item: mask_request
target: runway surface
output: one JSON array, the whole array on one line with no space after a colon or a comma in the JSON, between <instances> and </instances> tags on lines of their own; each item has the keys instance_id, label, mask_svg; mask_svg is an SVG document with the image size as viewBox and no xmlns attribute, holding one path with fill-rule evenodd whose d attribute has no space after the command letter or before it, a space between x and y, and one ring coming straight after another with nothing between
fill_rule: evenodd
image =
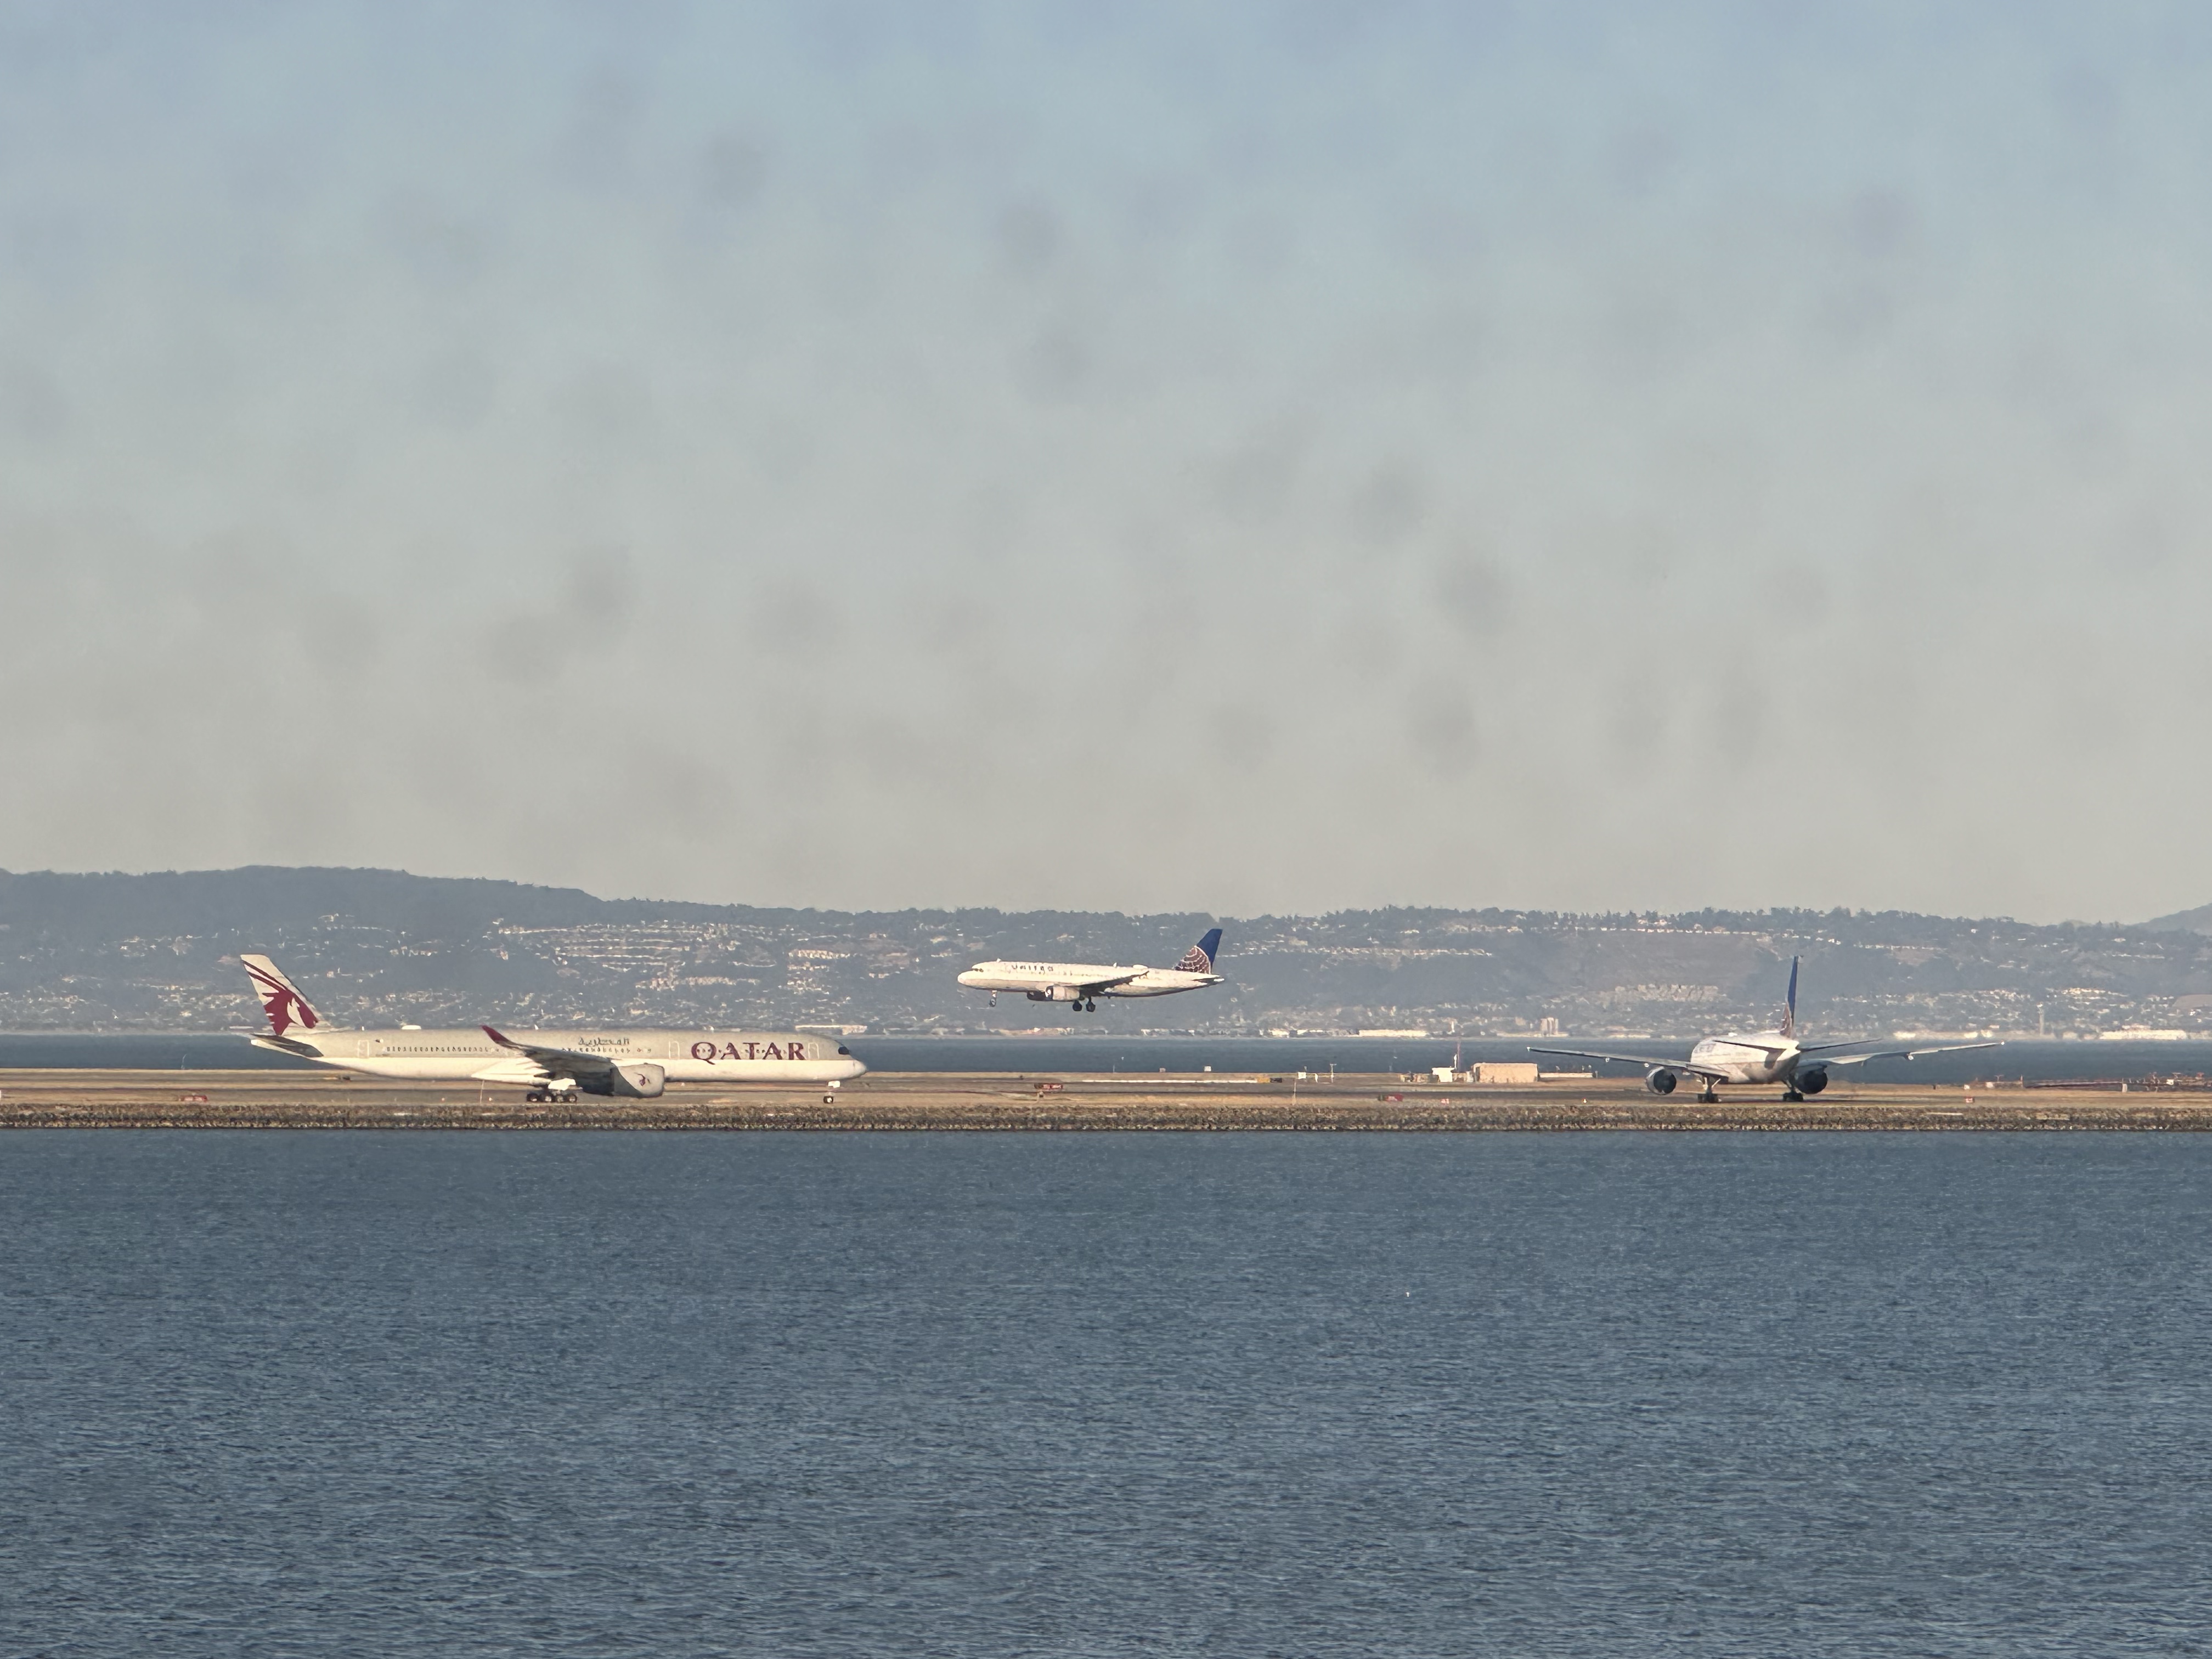
<instances>
[{"instance_id":1,"label":"runway surface","mask_svg":"<svg viewBox=\"0 0 2212 1659\"><path fill-rule=\"evenodd\" d=\"M1153 1075L875 1073L837 1090L674 1085L657 1101L584 1097L574 1103L530 1104L514 1086L394 1082L337 1073L20 1071L0 1073L0 1127L981 1130L1880 1130L2212 1129L2212 1090L1839 1085L1807 1102L1784 1103L1772 1086L1726 1091L1719 1104L1702 1104L1686 1093L1656 1097L1636 1083L1597 1079L1504 1088L1406 1082L1394 1076L1340 1074L1332 1081L1253 1074Z\"/></svg>"}]
</instances>

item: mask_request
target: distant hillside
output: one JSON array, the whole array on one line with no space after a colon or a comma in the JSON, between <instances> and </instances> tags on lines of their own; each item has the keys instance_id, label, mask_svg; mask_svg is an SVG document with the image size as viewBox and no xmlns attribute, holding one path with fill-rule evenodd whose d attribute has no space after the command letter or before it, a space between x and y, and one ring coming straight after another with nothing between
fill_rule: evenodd
<instances>
[{"instance_id":1,"label":"distant hillside","mask_svg":"<svg viewBox=\"0 0 2212 1659\"><path fill-rule=\"evenodd\" d=\"M2152 920L2141 925L2147 931L2183 931L2212 935L2212 905L2205 905Z\"/></svg>"},{"instance_id":2,"label":"distant hillside","mask_svg":"<svg viewBox=\"0 0 2212 1659\"><path fill-rule=\"evenodd\" d=\"M2212 906L2141 927L2060 926L1838 910L1598 915L1409 908L1307 917L1224 918L1225 985L1203 994L1108 1006L1097 1017L1006 997L994 1008L955 982L969 962L1001 954L1094 962L1173 962L1214 917L983 910L847 913L628 899L494 880L421 878L392 871L257 867L216 872L0 875L0 1028L218 1030L258 1018L234 959L243 951L270 951L343 1024L455 1023L495 1018L526 1025L619 1020L653 1024L842 1023L920 1031L1020 1028L1346 1030L1401 1026L1486 1035L1529 1030L1546 1019L1584 1037L1684 1035L1769 1019L1793 955L1805 958L1802 1013L1809 1026L1844 1035L1909 1030L2094 1031L2131 1024L2212 1031Z\"/></svg>"},{"instance_id":3,"label":"distant hillside","mask_svg":"<svg viewBox=\"0 0 2212 1659\"><path fill-rule=\"evenodd\" d=\"M161 935L270 935L325 916L376 917L381 924L430 939L472 938L501 918L536 926L569 925L603 919L612 906L585 892L485 879L422 878L393 871L249 866L228 871L127 874L0 873L0 922L18 932L35 931L80 943Z\"/></svg>"},{"instance_id":4,"label":"distant hillside","mask_svg":"<svg viewBox=\"0 0 2212 1659\"><path fill-rule=\"evenodd\" d=\"M1211 919L1199 916L1009 916L995 911L850 913L600 897L581 891L489 879L425 878L395 871L254 866L216 872L0 873L0 1027L16 1029L196 1029L256 1018L235 959L241 951L272 951L297 980L329 980L329 1012L348 1023L503 1018L547 1022L613 1018L721 1024L770 1018L842 1018L865 1002L902 1019L959 1013L958 987L948 997L919 957L940 954L945 962L1054 945L1062 954L1104 960L1175 960ZM878 982L911 975L921 996L880 994Z\"/></svg>"}]
</instances>

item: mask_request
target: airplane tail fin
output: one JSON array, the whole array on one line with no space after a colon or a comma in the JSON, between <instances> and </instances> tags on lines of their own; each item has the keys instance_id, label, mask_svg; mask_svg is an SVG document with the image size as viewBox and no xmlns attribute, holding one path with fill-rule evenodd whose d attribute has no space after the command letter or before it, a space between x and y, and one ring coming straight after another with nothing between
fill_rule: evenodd
<instances>
[{"instance_id":1,"label":"airplane tail fin","mask_svg":"<svg viewBox=\"0 0 2212 1659\"><path fill-rule=\"evenodd\" d=\"M1794 1036L1796 1030L1796 1018L1800 957L1793 957L1788 983L1784 1010L1779 1025L1779 1034L1786 1037Z\"/></svg>"},{"instance_id":2,"label":"airplane tail fin","mask_svg":"<svg viewBox=\"0 0 2212 1659\"><path fill-rule=\"evenodd\" d=\"M1208 931L1182 957L1176 964L1176 971L1187 973L1212 974L1223 932L1218 927Z\"/></svg>"},{"instance_id":3,"label":"airplane tail fin","mask_svg":"<svg viewBox=\"0 0 2212 1659\"><path fill-rule=\"evenodd\" d=\"M273 1034L281 1038L294 1024L310 1030L322 1024L319 1015L268 956L246 954L240 958L263 1006Z\"/></svg>"}]
</instances>

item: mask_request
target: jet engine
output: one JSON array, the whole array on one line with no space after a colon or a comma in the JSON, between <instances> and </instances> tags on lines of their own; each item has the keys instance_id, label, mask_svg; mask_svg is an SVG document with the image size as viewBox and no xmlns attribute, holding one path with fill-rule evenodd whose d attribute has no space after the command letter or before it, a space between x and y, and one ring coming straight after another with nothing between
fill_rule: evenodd
<instances>
[{"instance_id":1,"label":"jet engine","mask_svg":"<svg viewBox=\"0 0 2212 1659\"><path fill-rule=\"evenodd\" d=\"M1083 992L1079 987L1056 985L1042 991L1034 990L1025 993L1030 1000L1055 1002L1076 1002L1083 1000Z\"/></svg>"},{"instance_id":2,"label":"jet engine","mask_svg":"<svg viewBox=\"0 0 2212 1659\"><path fill-rule=\"evenodd\" d=\"M1821 1091L1827 1086L1829 1080L1828 1073L1825 1069L1815 1067L1796 1073L1793 1081L1796 1091L1806 1096L1814 1095Z\"/></svg>"},{"instance_id":3,"label":"jet engine","mask_svg":"<svg viewBox=\"0 0 2212 1659\"><path fill-rule=\"evenodd\" d=\"M1665 1096L1674 1092L1678 1080L1675 1072L1663 1067L1656 1067L1648 1073L1646 1079L1647 1090L1656 1095Z\"/></svg>"},{"instance_id":4,"label":"jet engine","mask_svg":"<svg viewBox=\"0 0 2212 1659\"><path fill-rule=\"evenodd\" d=\"M648 1099L660 1097L665 1092L666 1073L662 1065L645 1062L615 1066L605 1073L578 1080L580 1091L592 1094Z\"/></svg>"}]
</instances>

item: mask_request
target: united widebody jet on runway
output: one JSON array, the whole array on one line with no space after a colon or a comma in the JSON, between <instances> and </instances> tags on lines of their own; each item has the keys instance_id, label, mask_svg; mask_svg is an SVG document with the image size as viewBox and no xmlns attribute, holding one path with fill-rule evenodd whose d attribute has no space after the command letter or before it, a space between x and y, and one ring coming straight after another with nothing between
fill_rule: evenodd
<instances>
[{"instance_id":1,"label":"united widebody jet on runway","mask_svg":"<svg viewBox=\"0 0 2212 1659\"><path fill-rule=\"evenodd\" d=\"M1807 1045L1797 1041L1796 1015L1799 958L1792 960L1784 1012L1777 1029L1756 1034L1711 1036L1698 1042L1687 1060L1532 1046L1531 1053L1638 1065L1647 1068L1646 1088L1658 1095L1672 1094L1682 1077L1700 1083L1699 1102L1715 1103L1717 1085L1782 1084L1784 1101L1799 1101L1827 1087L1830 1070L1884 1059L1912 1059L1929 1054L1996 1048L1996 1042L1981 1042L1845 1054L1838 1051L1868 1048L1863 1041Z\"/></svg>"},{"instance_id":2,"label":"united widebody jet on runway","mask_svg":"<svg viewBox=\"0 0 2212 1659\"><path fill-rule=\"evenodd\" d=\"M477 1082L523 1086L528 1100L575 1099L580 1093L647 1099L661 1097L668 1081L826 1085L830 1090L866 1072L866 1066L835 1041L790 1032L591 1028L506 1034L488 1025L459 1030L331 1028L295 987L266 956L247 955L240 958L267 1016L269 1030L239 1032L265 1049L370 1075L428 1081Z\"/></svg>"},{"instance_id":3,"label":"united widebody jet on runway","mask_svg":"<svg viewBox=\"0 0 2212 1659\"><path fill-rule=\"evenodd\" d=\"M1096 1012L1096 998L1150 998L1203 988L1224 981L1213 969L1223 930L1212 927L1170 969L1131 965L997 961L981 963L957 976L963 987L988 989L994 1006L1000 992L1020 992L1032 1001L1068 1002L1077 1011Z\"/></svg>"}]
</instances>

